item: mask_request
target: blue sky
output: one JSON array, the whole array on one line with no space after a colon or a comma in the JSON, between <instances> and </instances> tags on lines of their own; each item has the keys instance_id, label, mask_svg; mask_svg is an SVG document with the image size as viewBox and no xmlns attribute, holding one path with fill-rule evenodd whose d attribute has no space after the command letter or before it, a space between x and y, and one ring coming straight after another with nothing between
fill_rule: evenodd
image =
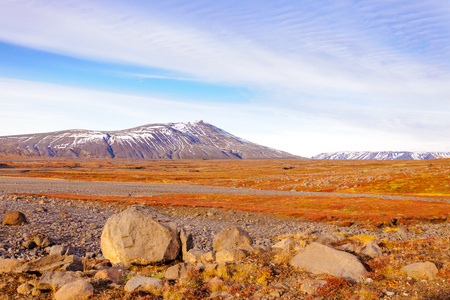
<instances>
[{"instance_id":1,"label":"blue sky","mask_svg":"<svg viewBox=\"0 0 450 300\"><path fill-rule=\"evenodd\" d=\"M117 130L151 123L204 120L243 138L299 155L310 156L323 152L351 150L387 150L450 151L450 4L446 0L434 1L350 1L147 1L141 0L119 1L52 1L0 0L0 135L9 135L70 129Z\"/></svg>"}]
</instances>

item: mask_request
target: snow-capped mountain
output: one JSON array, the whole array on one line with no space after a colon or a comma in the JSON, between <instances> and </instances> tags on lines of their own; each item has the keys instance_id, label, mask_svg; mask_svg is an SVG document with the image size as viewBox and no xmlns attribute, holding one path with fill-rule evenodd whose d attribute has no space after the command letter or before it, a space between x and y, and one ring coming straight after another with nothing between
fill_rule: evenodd
<instances>
[{"instance_id":1,"label":"snow-capped mountain","mask_svg":"<svg viewBox=\"0 0 450 300\"><path fill-rule=\"evenodd\" d=\"M368 152L364 151L360 152L350 151L343 151L345 152L322 153L318 155L312 157L312 159L318 159L341 160L425 160L441 158L450 158L450 152L414 152L398 151Z\"/></svg>"},{"instance_id":2,"label":"snow-capped mountain","mask_svg":"<svg viewBox=\"0 0 450 300\"><path fill-rule=\"evenodd\" d=\"M185 123L151 124L125 130L105 132L106 131L71 130L47 133L0 137L0 156L25 156L58 157L103 158L134 158L157 159L167 158L172 159L226 159L230 158L237 159L295 158L300 158L288 153L246 141L210 124L200 121Z\"/></svg>"}]
</instances>

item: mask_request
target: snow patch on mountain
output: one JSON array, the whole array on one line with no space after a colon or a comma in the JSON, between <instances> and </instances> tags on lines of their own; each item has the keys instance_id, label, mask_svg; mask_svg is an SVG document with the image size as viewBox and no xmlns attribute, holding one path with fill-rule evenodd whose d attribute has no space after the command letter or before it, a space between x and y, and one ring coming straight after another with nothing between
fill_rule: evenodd
<instances>
[{"instance_id":1,"label":"snow patch on mountain","mask_svg":"<svg viewBox=\"0 0 450 300\"><path fill-rule=\"evenodd\" d=\"M443 158L450 158L450 152L419 152L397 151L367 152L369 151L343 151L341 152L322 153L312 157L312 159L337 160L425 160Z\"/></svg>"}]
</instances>

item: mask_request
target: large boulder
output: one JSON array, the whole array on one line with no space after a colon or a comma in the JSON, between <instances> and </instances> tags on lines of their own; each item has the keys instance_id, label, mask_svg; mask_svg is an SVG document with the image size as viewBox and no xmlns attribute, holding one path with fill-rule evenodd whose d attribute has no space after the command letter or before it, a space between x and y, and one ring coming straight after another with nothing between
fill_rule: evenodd
<instances>
[{"instance_id":1,"label":"large boulder","mask_svg":"<svg viewBox=\"0 0 450 300\"><path fill-rule=\"evenodd\" d=\"M226 249L240 249L249 250L252 248L253 240L245 230L239 227L231 227L222 229L214 238L213 241L213 249L217 252Z\"/></svg>"},{"instance_id":2,"label":"large boulder","mask_svg":"<svg viewBox=\"0 0 450 300\"><path fill-rule=\"evenodd\" d=\"M314 274L320 274L324 273L343 278L349 281L361 281L366 276L367 271L357 257L349 253L337 250L333 248L317 243L312 243L306 247L303 251L297 254L290 262L292 266L304 269Z\"/></svg>"},{"instance_id":3,"label":"large boulder","mask_svg":"<svg viewBox=\"0 0 450 300\"><path fill-rule=\"evenodd\" d=\"M111 216L107 221L104 227L101 237L101 249L104 257L108 259L114 264L121 262L126 264L131 263L143 265L162 261L175 260L178 256L180 252L180 242L176 225L169 216L158 212L150 207L142 205L134 205L122 212Z\"/></svg>"},{"instance_id":4,"label":"large boulder","mask_svg":"<svg viewBox=\"0 0 450 300\"><path fill-rule=\"evenodd\" d=\"M19 226L24 224L27 223L27 220L24 214L18 211L12 211L14 212L9 212L5 217L3 221L3 225L5 226L8 225L15 226Z\"/></svg>"}]
</instances>

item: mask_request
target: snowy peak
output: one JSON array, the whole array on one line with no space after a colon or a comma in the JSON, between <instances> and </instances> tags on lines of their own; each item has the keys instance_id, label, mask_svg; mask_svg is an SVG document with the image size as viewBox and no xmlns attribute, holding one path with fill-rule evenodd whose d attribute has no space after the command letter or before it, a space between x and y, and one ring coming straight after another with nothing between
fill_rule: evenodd
<instances>
[{"instance_id":1,"label":"snowy peak","mask_svg":"<svg viewBox=\"0 0 450 300\"><path fill-rule=\"evenodd\" d=\"M125 130L105 132L101 131L79 130L70 130L48 133L0 137L0 156L24 156L102 158L133 158L156 159L160 158L179 159L240 159L251 158L255 159L278 158L300 158L288 153L246 141L210 124L200 121L184 123L150 124Z\"/></svg>"},{"instance_id":2,"label":"snowy peak","mask_svg":"<svg viewBox=\"0 0 450 300\"><path fill-rule=\"evenodd\" d=\"M370 152L364 151L360 152L350 151L343 151L345 152L322 153L318 155L312 157L312 159L339 160L425 160L441 158L450 158L450 152L418 152L396 151Z\"/></svg>"}]
</instances>

